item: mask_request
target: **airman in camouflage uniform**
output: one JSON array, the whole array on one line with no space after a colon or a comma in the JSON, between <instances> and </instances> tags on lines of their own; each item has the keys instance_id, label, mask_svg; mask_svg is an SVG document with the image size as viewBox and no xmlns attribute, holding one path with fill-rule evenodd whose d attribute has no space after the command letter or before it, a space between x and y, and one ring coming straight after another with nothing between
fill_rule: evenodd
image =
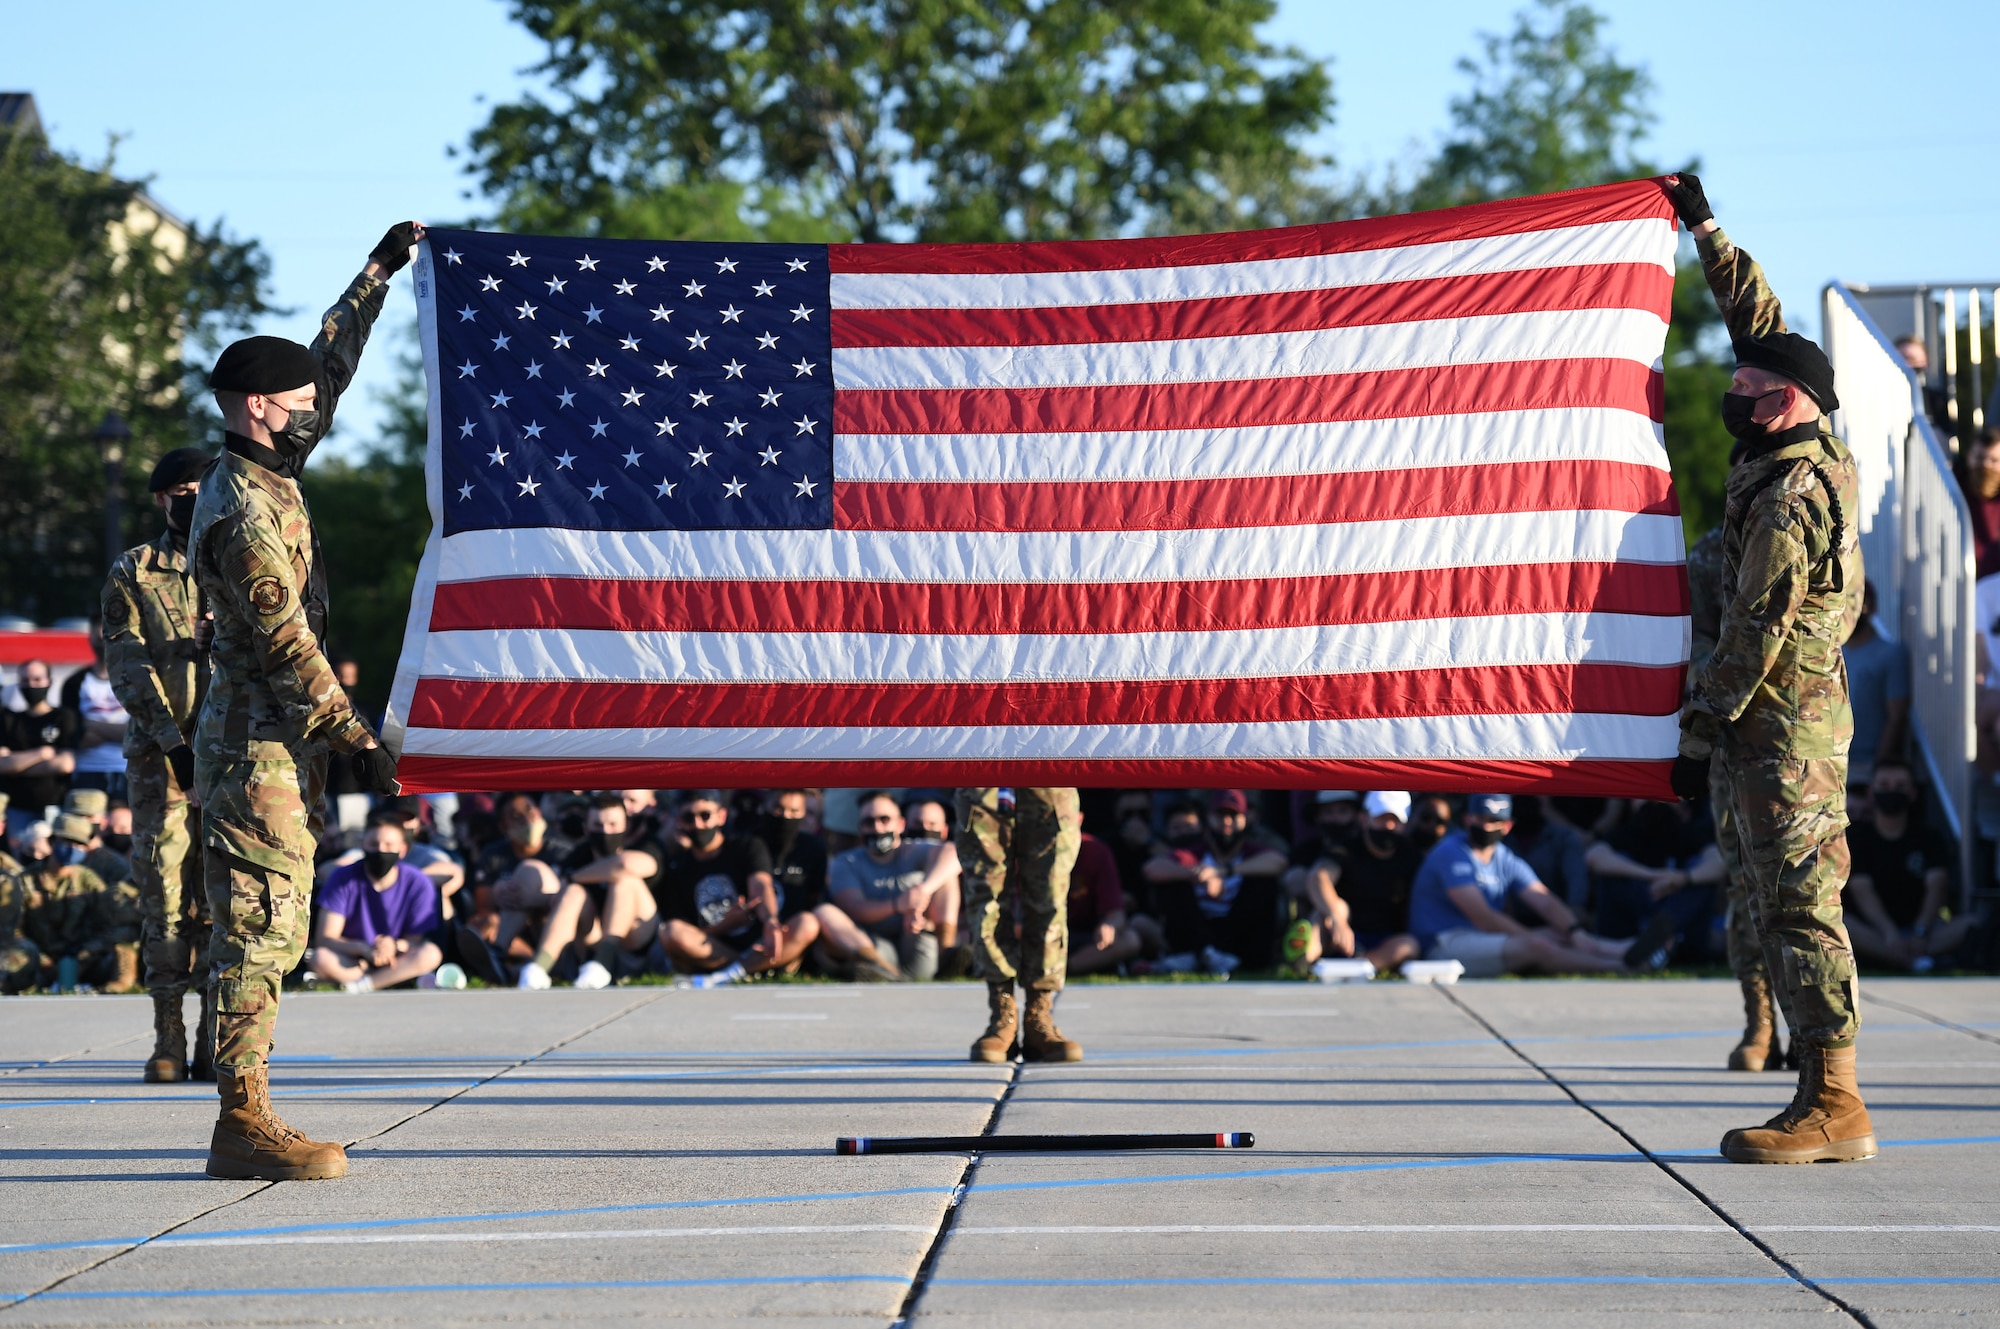
<instances>
[{"instance_id":1,"label":"airman in camouflage uniform","mask_svg":"<svg viewBox=\"0 0 2000 1329\"><path fill-rule=\"evenodd\" d=\"M972 1047L971 1060L997 1063L1012 1060L1018 1030L1025 1060L1074 1062L1083 1056L1079 1045L1062 1037L1053 1020L1053 1002L1065 979L1068 943L1066 910L1070 874L1081 844L1081 812L1076 788L959 788L956 844L961 872L963 911L970 932L975 969L988 983L990 1019L987 1031ZM1027 1010L1017 1015L1013 991L1017 981L1027 994ZM1015 899L1019 899L1020 935L1015 937Z\"/></svg>"},{"instance_id":2,"label":"airman in camouflage uniform","mask_svg":"<svg viewBox=\"0 0 2000 1329\"><path fill-rule=\"evenodd\" d=\"M1711 763L1709 797L1717 847L1724 866L1725 920L1728 961L1742 991L1746 1020L1745 1033L1728 1058L1728 1069L1741 1071L1779 1070L1786 1062L1777 1041L1775 996L1769 978L1740 861L1735 821L1721 763ZM1692 640L1690 684L1713 654L1720 628L1723 605L1724 531L1719 525L1709 531L1688 551L1687 567L1690 589Z\"/></svg>"},{"instance_id":3,"label":"airman in camouflage uniform","mask_svg":"<svg viewBox=\"0 0 2000 1329\"><path fill-rule=\"evenodd\" d=\"M199 815L190 800L193 772L192 734L208 675L206 655L195 646L194 629L202 614L198 589L185 552L199 480L213 459L201 449L186 448L167 453L155 467L149 485L168 520L160 536L123 554L109 575L101 603L107 670L115 694L130 716L124 745L133 815L133 867L144 910L143 946L146 984L153 997L156 1042L143 1074L149 1083L213 1078L213 988L206 978L210 917L202 870ZM199 970L200 1014L191 1060L182 1007L190 979Z\"/></svg>"},{"instance_id":4,"label":"airman in camouflage uniform","mask_svg":"<svg viewBox=\"0 0 2000 1329\"><path fill-rule=\"evenodd\" d=\"M310 348L269 336L246 339L226 348L210 377L227 426L224 455L204 477L191 522L189 555L204 603L214 618L210 683L201 705L194 743L196 795L202 809L204 874L213 921L210 960L216 996L215 1064L222 1111L211 1140L208 1174L233 1179L311 1179L344 1175L347 1159L339 1144L309 1140L280 1119L268 1103L268 1066L283 976L296 966L305 944L329 750L355 762L367 788L392 793L394 763L356 713L323 650L327 599L324 563L297 479L308 456L324 433L384 301L388 276L405 262L418 231L407 223L392 229L323 321Z\"/></svg>"},{"instance_id":5,"label":"airman in camouflage uniform","mask_svg":"<svg viewBox=\"0 0 2000 1329\"><path fill-rule=\"evenodd\" d=\"M28 888L21 864L0 847L0 995L12 995L32 988L38 980L40 967L39 950L22 933ZM0 818L4 818L9 796L0 793Z\"/></svg>"},{"instance_id":6,"label":"airman in camouflage uniform","mask_svg":"<svg viewBox=\"0 0 2000 1329\"><path fill-rule=\"evenodd\" d=\"M1852 727L1841 646L1858 615L1863 579L1854 514L1859 513L1857 472L1849 449L1828 430L1824 412L1836 408L1831 366L1816 346L1786 330L1778 300L1756 263L1717 228L1697 180L1685 175L1668 187L1681 217L1695 233L1706 275L1734 342L1739 367L1723 406L1725 423L1746 448L1728 481L1723 536L1722 608L1714 649L1693 680L1684 717L1675 788L1687 798L1705 791L1715 766L1733 818L1753 922L1800 1057L1800 1087L1790 1108L1763 1126L1725 1135L1723 1153L1737 1162L1788 1162L1866 1158L1876 1153L1876 1140L1854 1082L1854 1047L1859 1018L1854 958L1839 907L1850 864L1844 833L1846 760Z\"/></svg>"},{"instance_id":7,"label":"airman in camouflage uniform","mask_svg":"<svg viewBox=\"0 0 2000 1329\"><path fill-rule=\"evenodd\" d=\"M55 822L51 855L27 864L21 930L39 953L41 986L56 987L65 961L74 961L76 982L103 986L117 976L117 946L137 942L137 920L114 897L106 883L82 863L83 847L92 833L86 818L64 813Z\"/></svg>"},{"instance_id":8,"label":"airman in camouflage uniform","mask_svg":"<svg viewBox=\"0 0 2000 1329\"><path fill-rule=\"evenodd\" d=\"M116 976L103 985L104 992L118 994L134 992L140 988L138 925L141 898L134 882L131 860L102 842L101 835L109 807L106 791L93 788L72 788L64 797L61 811L79 816L89 823L91 843L86 843L82 865L96 874L109 890L114 910L122 916L129 914L133 924L132 939L117 943Z\"/></svg>"}]
</instances>

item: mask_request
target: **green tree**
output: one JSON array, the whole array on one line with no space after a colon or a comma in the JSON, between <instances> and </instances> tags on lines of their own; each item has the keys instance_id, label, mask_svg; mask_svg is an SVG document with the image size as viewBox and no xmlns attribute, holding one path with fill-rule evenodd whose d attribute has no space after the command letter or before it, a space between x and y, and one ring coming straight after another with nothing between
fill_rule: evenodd
<instances>
[{"instance_id":1,"label":"green tree","mask_svg":"<svg viewBox=\"0 0 2000 1329\"><path fill-rule=\"evenodd\" d=\"M424 464L427 430L421 360L408 348L401 357L398 383L387 399L388 412L381 438L357 459L320 456L305 472L302 485L312 512L328 573L330 600L327 648L331 654L351 654L361 672L356 701L371 718L379 718L386 704L403 641L418 566L431 526Z\"/></svg>"},{"instance_id":2,"label":"green tree","mask_svg":"<svg viewBox=\"0 0 2000 1329\"><path fill-rule=\"evenodd\" d=\"M0 353L0 604L41 620L95 612L106 570L103 545L105 481L95 431L107 411L118 410L132 426L121 504L128 545L158 532L145 487L152 464L163 451L214 436L198 373L219 341L271 308L264 301L269 262L257 244L230 239L219 228L192 227L181 246L170 231L132 224L151 213L138 204L144 185L117 177L111 158L93 166L54 150L40 133L0 130Z\"/></svg>"},{"instance_id":3,"label":"green tree","mask_svg":"<svg viewBox=\"0 0 2000 1329\"><path fill-rule=\"evenodd\" d=\"M537 71L562 92L553 101L534 95L496 108L470 141L473 168L505 223L592 234L627 233L643 222L658 236L724 235L741 228L776 238L991 240L1095 237L1160 226L1164 217L1215 218L1250 226L1317 206L1310 178L1322 163L1300 145L1332 115L1331 80L1321 64L1257 36L1275 0L915 0L514 0L513 16L548 47Z\"/></svg>"}]
</instances>

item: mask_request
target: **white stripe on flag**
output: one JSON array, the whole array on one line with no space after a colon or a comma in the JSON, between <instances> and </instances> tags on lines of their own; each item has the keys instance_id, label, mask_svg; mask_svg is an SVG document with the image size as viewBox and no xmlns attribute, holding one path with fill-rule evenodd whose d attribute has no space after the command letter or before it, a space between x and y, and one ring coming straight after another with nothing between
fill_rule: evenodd
<instances>
[{"instance_id":1,"label":"white stripe on flag","mask_svg":"<svg viewBox=\"0 0 2000 1329\"><path fill-rule=\"evenodd\" d=\"M591 532L549 526L462 532L442 540L439 581L448 583L524 576L632 579L736 579L1085 584L1312 576L1536 563L1600 562L1683 563L1686 541L1679 516L1595 510L1488 514L1269 528L1006 533L789 530Z\"/></svg>"},{"instance_id":2,"label":"white stripe on flag","mask_svg":"<svg viewBox=\"0 0 2000 1329\"><path fill-rule=\"evenodd\" d=\"M1471 239L1286 259L1166 267L1021 274L960 274L832 273L831 297L834 308L1031 308L1162 301L1360 286L1475 274L1628 262L1653 263L1671 273L1677 236L1672 221L1648 217Z\"/></svg>"},{"instance_id":3,"label":"white stripe on flag","mask_svg":"<svg viewBox=\"0 0 2000 1329\"><path fill-rule=\"evenodd\" d=\"M1269 678L1504 665L1600 663L1671 667L1687 658L1688 619L1604 613L1552 613L1184 633L977 635L855 633L653 632L548 629L466 630L434 633L426 651L423 676L499 680L675 681L688 683L880 681L922 683Z\"/></svg>"},{"instance_id":4,"label":"white stripe on flag","mask_svg":"<svg viewBox=\"0 0 2000 1329\"><path fill-rule=\"evenodd\" d=\"M1046 345L834 348L831 367L839 390L1029 388L1260 380L1445 366L1582 358L1623 359L1650 366L1659 361L1664 324L1650 310L1596 309L1492 315L1305 331L1153 341Z\"/></svg>"},{"instance_id":5,"label":"white stripe on flag","mask_svg":"<svg viewBox=\"0 0 2000 1329\"><path fill-rule=\"evenodd\" d=\"M1590 407L1218 429L1018 434L839 434L835 440L834 469L838 480L893 482L946 481L1010 482L1163 480L1324 474L1554 460L1604 460L1668 469L1662 427L1641 414L1610 408Z\"/></svg>"},{"instance_id":6,"label":"white stripe on flag","mask_svg":"<svg viewBox=\"0 0 2000 1329\"><path fill-rule=\"evenodd\" d=\"M447 730L411 727L404 752L430 756L527 760L982 760L1143 759L1482 760L1658 760L1674 751L1679 722L1675 716L1537 714L1187 725L803 727L712 729Z\"/></svg>"}]
</instances>

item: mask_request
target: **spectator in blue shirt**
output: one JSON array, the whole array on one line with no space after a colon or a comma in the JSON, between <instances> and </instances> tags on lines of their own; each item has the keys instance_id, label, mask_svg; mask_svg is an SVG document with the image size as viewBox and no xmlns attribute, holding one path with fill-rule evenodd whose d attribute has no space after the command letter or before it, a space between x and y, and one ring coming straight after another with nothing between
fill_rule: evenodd
<instances>
[{"instance_id":1,"label":"spectator in blue shirt","mask_svg":"<svg viewBox=\"0 0 2000 1329\"><path fill-rule=\"evenodd\" d=\"M440 892L436 881L402 860L407 846L400 814L387 806L372 814L363 836L361 861L335 870L319 894L320 924L311 963L314 974L343 984L350 993L390 987L414 979L422 985L442 964L442 951L428 936L440 926Z\"/></svg>"},{"instance_id":2,"label":"spectator in blue shirt","mask_svg":"<svg viewBox=\"0 0 2000 1329\"><path fill-rule=\"evenodd\" d=\"M1909 660L1902 643L1883 637L1875 625L1876 591L1871 581L1864 588L1863 612L1842 651L1848 677L1853 726L1848 775L1849 787L1869 785L1877 761L1901 763L1905 758L1910 692Z\"/></svg>"},{"instance_id":3,"label":"spectator in blue shirt","mask_svg":"<svg viewBox=\"0 0 2000 1329\"><path fill-rule=\"evenodd\" d=\"M1427 857L1413 886L1410 930L1423 943L1426 959L1459 961L1469 976L1488 977L1510 972L1591 973L1663 968L1673 938L1643 936L1634 943L1609 941L1584 932L1571 909L1544 886L1531 867L1501 842L1513 828L1511 799L1506 795L1475 795L1467 799L1461 830L1445 837ZM1517 903L1543 920L1544 926L1535 928L1512 917L1508 906Z\"/></svg>"}]
</instances>

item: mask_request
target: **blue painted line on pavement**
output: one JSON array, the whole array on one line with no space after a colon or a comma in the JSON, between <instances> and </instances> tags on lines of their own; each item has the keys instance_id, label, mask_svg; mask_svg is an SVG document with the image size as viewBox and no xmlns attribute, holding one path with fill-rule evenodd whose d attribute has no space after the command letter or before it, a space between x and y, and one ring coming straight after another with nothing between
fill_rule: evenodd
<instances>
[{"instance_id":1,"label":"blue painted line on pavement","mask_svg":"<svg viewBox=\"0 0 2000 1329\"><path fill-rule=\"evenodd\" d=\"M0 1293L0 1302L12 1305L31 1298L40 1301L86 1301L165 1298L180 1299L263 1296L292 1297L327 1297L349 1294L402 1295L436 1293L609 1290L670 1290L712 1287L780 1286L827 1284L889 1284L906 1287L910 1279L899 1275L879 1274L832 1274L814 1275L548 1282L506 1282L398 1285L345 1285L298 1287L255 1287L168 1289L53 1290L44 1293Z\"/></svg>"}]
</instances>

